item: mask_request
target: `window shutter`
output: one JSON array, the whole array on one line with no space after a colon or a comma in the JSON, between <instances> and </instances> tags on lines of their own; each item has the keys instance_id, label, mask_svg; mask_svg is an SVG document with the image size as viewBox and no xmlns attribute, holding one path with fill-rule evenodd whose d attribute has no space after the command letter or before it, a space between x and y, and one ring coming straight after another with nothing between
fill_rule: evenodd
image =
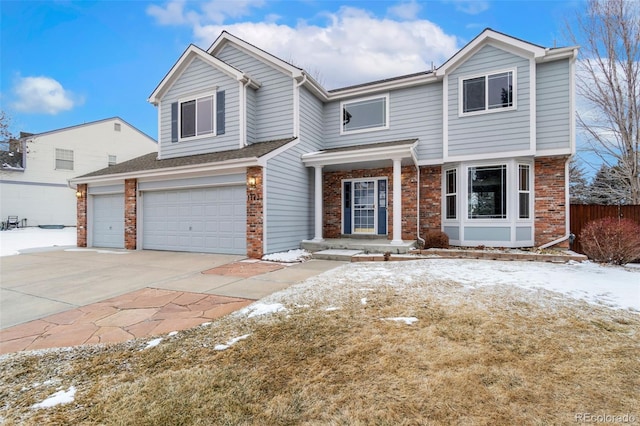
<instances>
[{"instance_id":1,"label":"window shutter","mask_svg":"<svg viewBox=\"0 0 640 426\"><path fill-rule=\"evenodd\" d=\"M178 142L178 102L175 102L171 104L171 142Z\"/></svg>"},{"instance_id":2,"label":"window shutter","mask_svg":"<svg viewBox=\"0 0 640 426\"><path fill-rule=\"evenodd\" d=\"M225 91L218 91L216 95L216 123L217 135L221 135L225 133Z\"/></svg>"}]
</instances>

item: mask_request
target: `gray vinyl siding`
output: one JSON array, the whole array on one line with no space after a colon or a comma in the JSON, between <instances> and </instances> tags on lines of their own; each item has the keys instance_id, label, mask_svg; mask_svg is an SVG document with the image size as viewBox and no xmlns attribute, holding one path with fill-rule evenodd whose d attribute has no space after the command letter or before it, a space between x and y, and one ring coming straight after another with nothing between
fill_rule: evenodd
<instances>
[{"instance_id":1,"label":"gray vinyl siding","mask_svg":"<svg viewBox=\"0 0 640 426\"><path fill-rule=\"evenodd\" d=\"M268 199L266 211L267 225L266 229L268 253L278 252L298 248L302 240L311 238L313 234L313 181L314 177L312 168L305 168L300 159L302 154L322 149L322 119L323 103L309 93L307 89L300 88L300 142L294 147L268 161L267 168L267 195Z\"/></svg>"},{"instance_id":2,"label":"gray vinyl siding","mask_svg":"<svg viewBox=\"0 0 640 426\"><path fill-rule=\"evenodd\" d=\"M442 151L442 96L441 83L433 84L380 93L380 97L389 94L389 128L381 130L351 134L340 135L341 120L340 101L331 102L325 105L324 118L324 129L325 147L326 149L380 142L416 138L420 139L418 151L421 159L426 158L440 158Z\"/></svg>"},{"instance_id":3,"label":"gray vinyl siding","mask_svg":"<svg viewBox=\"0 0 640 426\"><path fill-rule=\"evenodd\" d=\"M138 183L138 188L140 191L151 190L174 189L214 186L242 184L246 182L246 173L237 173L235 174L221 175L192 178L177 179L157 181L142 181Z\"/></svg>"},{"instance_id":4,"label":"gray vinyl siding","mask_svg":"<svg viewBox=\"0 0 640 426\"><path fill-rule=\"evenodd\" d=\"M231 45L227 45L217 54L218 58L247 74L260 83L261 87L255 91L255 110L253 119L254 127L254 141L264 141L285 138L293 136L293 79L282 72Z\"/></svg>"},{"instance_id":5,"label":"gray vinyl siding","mask_svg":"<svg viewBox=\"0 0 640 426\"><path fill-rule=\"evenodd\" d=\"M323 115L324 107L323 103L309 92L305 87L300 88L300 139L312 150L320 150L323 146Z\"/></svg>"},{"instance_id":6,"label":"gray vinyl siding","mask_svg":"<svg viewBox=\"0 0 640 426\"><path fill-rule=\"evenodd\" d=\"M537 136L536 149L540 150L570 148L570 129L571 125L570 96L570 67L569 60L563 60L538 65L536 73L537 87L537 102L536 115Z\"/></svg>"},{"instance_id":7,"label":"gray vinyl siding","mask_svg":"<svg viewBox=\"0 0 640 426\"><path fill-rule=\"evenodd\" d=\"M267 181L266 232L267 244L266 253L271 253L285 251L291 249L299 248L301 241L310 238L310 232L309 219L313 210L312 200L310 200L309 185L310 173L301 163L300 157L306 150L299 144L267 162Z\"/></svg>"},{"instance_id":8,"label":"gray vinyl siding","mask_svg":"<svg viewBox=\"0 0 640 426\"><path fill-rule=\"evenodd\" d=\"M247 143L250 144L256 141L255 121L256 115L256 93L255 89L249 88L246 92L247 95L246 100L246 125Z\"/></svg>"},{"instance_id":9,"label":"gray vinyl siding","mask_svg":"<svg viewBox=\"0 0 640 426\"><path fill-rule=\"evenodd\" d=\"M164 96L159 106L160 110L160 128L159 147L162 158L170 158L221 151L239 148L239 104L238 83L233 78L196 57L188 66ZM187 97L197 95L211 90L217 86L217 91L225 90L225 134L198 139L171 143L171 104Z\"/></svg>"},{"instance_id":10,"label":"gray vinyl siding","mask_svg":"<svg viewBox=\"0 0 640 426\"><path fill-rule=\"evenodd\" d=\"M120 193L124 193L124 184L113 184L115 185L95 186L89 186L88 191L89 195L109 194Z\"/></svg>"},{"instance_id":11,"label":"gray vinyl siding","mask_svg":"<svg viewBox=\"0 0 640 426\"><path fill-rule=\"evenodd\" d=\"M529 60L502 50L487 44L448 76L448 156L454 156L499 153L513 151L526 150L530 149L530 83ZM504 111L498 111L463 117L459 117L459 79L503 70L516 68L516 110Z\"/></svg>"}]
</instances>

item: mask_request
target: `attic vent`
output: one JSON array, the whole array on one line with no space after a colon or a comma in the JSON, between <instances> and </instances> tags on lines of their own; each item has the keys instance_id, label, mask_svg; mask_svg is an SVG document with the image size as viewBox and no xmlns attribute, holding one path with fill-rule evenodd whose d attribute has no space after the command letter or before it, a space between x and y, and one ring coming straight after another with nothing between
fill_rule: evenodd
<instances>
[{"instance_id":1,"label":"attic vent","mask_svg":"<svg viewBox=\"0 0 640 426\"><path fill-rule=\"evenodd\" d=\"M119 123L114 123L114 131L119 131L117 132L121 131L121 124Z\"/></svg>"},{"instance_id":2,"label":"attic vent","mask_svg":"<svg viewBox=\"0 0 640 426\"><path fill-rule=\"evenodd\" d=\"M112 166L117 164L117 159L116 155L108 155L108 166Z\"/></svg>"}]
</instances>

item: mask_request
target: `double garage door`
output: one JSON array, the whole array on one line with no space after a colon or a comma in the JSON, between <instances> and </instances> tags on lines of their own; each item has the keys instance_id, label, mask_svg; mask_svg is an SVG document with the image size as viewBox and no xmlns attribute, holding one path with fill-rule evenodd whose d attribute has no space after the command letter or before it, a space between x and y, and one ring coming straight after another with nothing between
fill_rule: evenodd
<instances>
[{"instance_id":1,"label":"double garage door","mask_svg":"<svg viewBox=\"0 0 640 426\"><path fill-rule=\"evenodd\" d=\"M234 254L246 255L246 187L241 185L191 189L144 191L141 198L143 216L142 225L142 248L146 249L178 251Z\"/></svg>"}]
</instances>

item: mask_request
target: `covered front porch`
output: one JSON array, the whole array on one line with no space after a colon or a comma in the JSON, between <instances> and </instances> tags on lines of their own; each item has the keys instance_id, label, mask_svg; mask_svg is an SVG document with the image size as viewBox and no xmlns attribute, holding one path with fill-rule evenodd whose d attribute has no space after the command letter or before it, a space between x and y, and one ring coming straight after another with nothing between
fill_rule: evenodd
<instances>
[{"instance_id":1,"label":"covered front porch","mask_svg":"<svg viewBox=\"0 0 640 426\"><path fill-rule=\"evenodd\" d=\"M330 149L303 155L302 159L305 165L314 168L314 238L303 242L303 247L311 251L338 249L385 253L404 253L412 246L416 238L417 206L417 189L415 157L413 149L418 140L413 139Z\"/></svg>"}]
</instances>

